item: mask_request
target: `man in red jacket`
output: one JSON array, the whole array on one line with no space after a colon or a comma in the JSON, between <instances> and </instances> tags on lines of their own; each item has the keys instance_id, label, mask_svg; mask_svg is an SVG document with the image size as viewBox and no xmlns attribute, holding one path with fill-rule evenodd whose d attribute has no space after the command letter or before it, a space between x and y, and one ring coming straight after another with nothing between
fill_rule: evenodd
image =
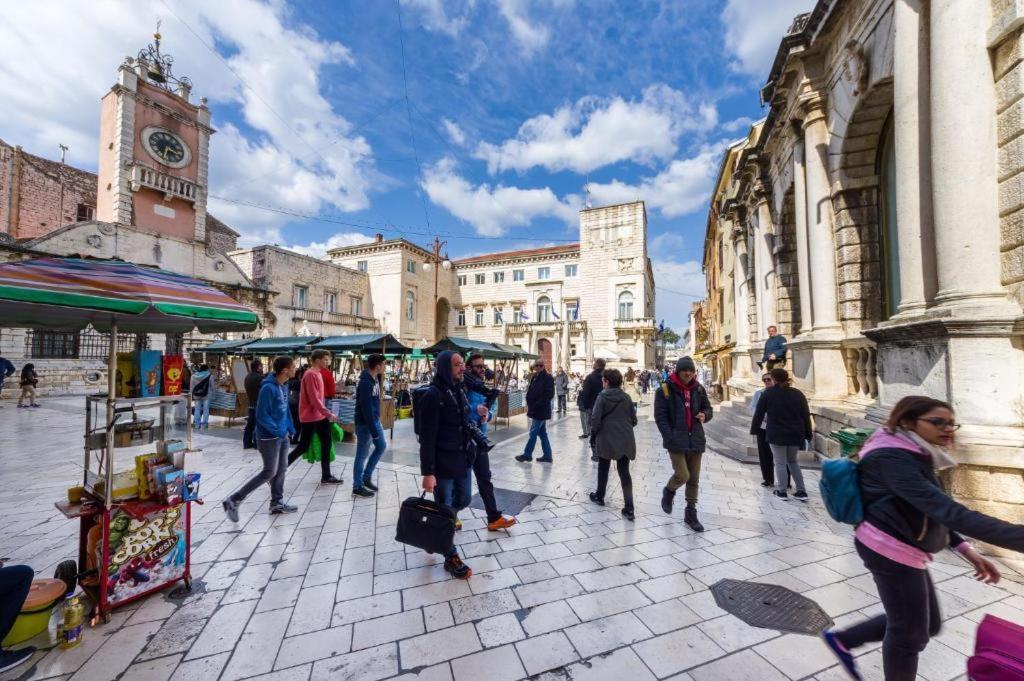
<instances>
[{"instance_id":1,"label":"man in red jacket","mask_svg":"<svg viewBox=\"0 0 1024 681\"><path fill-rule=\"evenodd\" d=\"M322 371L330 365L331 357L329 350L313 350L309 368L304 374L301 380L299 403L300 436L298 444L288 457L289 465L305 454L309 447L314 433L318 434L321 445L321 455L322 483L336 484L343 483L342 479L334 477L330 469L331 435L330 424L339 421L325 406L325 391Z\"/></svg>"}]
</instances>

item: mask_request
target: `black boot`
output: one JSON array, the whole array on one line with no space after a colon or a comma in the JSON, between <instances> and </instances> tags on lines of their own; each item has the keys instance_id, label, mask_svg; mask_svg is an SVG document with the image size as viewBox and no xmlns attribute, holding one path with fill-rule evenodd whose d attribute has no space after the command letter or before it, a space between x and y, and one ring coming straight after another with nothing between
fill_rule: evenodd
<instances>
[{"instance_id":1,"label":"black boot","mask_svg":"<svg viewBox=\"0 0 1024 681\"><path fill-rule=\"evenodd\" d=\"M695 532L704 532L705 530L704 526L699 521L697 516L695 504L689 503L686 506L684 513L684 522L689 528Z\"/></svg>"},{"instance_id":2,"label":"black boot","mask_svg":"<svg viewBox=\"0 0 1024 681\"><path fill-rule=\"evenodd\" d=\"M661 504L663 511L668 514L671 514L673 506L673 502L676 492L664 487Z\"/></svg>"}]
</instances>

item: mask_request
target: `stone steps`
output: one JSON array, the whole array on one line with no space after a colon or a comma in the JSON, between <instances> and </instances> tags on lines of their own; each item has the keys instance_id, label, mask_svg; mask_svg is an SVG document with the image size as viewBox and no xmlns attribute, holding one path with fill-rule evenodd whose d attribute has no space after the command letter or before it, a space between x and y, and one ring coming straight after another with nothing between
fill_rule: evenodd
<instances>
[{"instance_id":1,"label":"stone steps","mask_svg":"<svg viewBox=\"0 0 1024 681\"><path fill-rule=\"evenodd\" d=\"M748 396L741 400L725 401L715 405L713 418L704 427L710 446L717 452L742 463L757 464L759 460L755 436L749 433L751 418L749 407L752 398ZM813 451L801 451L798 458L802 469L820 469L820 455Z\"/></svg>"}]
</instances>

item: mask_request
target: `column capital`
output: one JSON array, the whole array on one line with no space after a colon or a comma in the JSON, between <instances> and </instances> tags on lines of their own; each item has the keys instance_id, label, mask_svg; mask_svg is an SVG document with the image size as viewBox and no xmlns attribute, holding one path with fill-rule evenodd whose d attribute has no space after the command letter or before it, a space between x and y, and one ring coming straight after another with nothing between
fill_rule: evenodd
<instances>
[{"instance_id":1,"label":"column capital","mask_svg":"<svg viewBox=\"0 0 1024 681\"><path fill-rule=\"evenodd\" d=\"M805 81L800 94L796 100L803 115L802 128L805 130L811 125L819 121L825 120L826 114L827 94L822 90L817 88L809 81Z\"/></svg>"}]
</instances>

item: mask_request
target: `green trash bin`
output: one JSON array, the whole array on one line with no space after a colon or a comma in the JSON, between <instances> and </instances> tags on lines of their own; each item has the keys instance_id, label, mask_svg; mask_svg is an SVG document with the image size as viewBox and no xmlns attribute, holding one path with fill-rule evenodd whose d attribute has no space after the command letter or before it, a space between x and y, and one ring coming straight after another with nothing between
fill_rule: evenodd
<instances>
[{"instance_id":1,"label":"green trash bin","mask_svg":"<svg viewBox=\"0 0 1024 681\"><path fill-rule=\"evenodd\" d=\"M841 456L855 458L866 440L876 430L873 428L860 428L846 427L830 433L829 437L839 442L841 446Z\"/></svg>"}]
</instances>

